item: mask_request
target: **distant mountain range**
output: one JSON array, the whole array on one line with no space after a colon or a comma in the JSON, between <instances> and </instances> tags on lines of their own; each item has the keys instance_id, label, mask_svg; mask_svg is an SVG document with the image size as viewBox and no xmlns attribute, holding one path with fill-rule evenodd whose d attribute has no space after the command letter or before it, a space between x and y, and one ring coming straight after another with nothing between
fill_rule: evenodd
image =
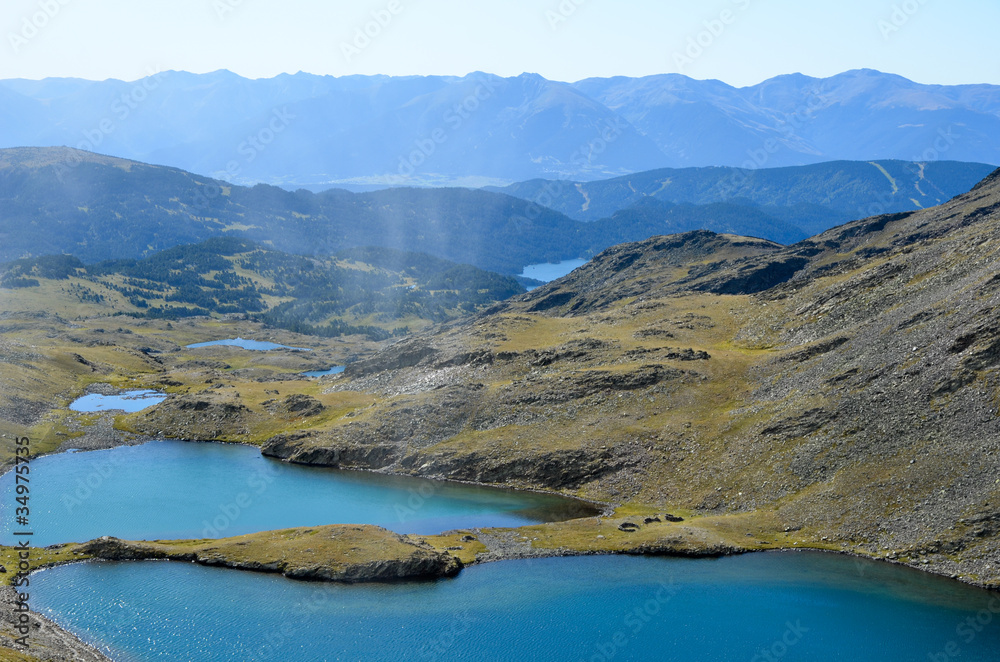
<instances>
[{"instance_id":1,"label":"distant mountain range","mask_svg":"<svg viewBox=\"0 0 1000 662\"><path fill-rule=\"evenodd\" d=\"M744 89L678 75L583 80L572 84L547 80L531 73L508 79L478 72L464 77L318 76L302 73L252 81L226 71L200 75L174 71L157 73L137 82L60 79L0 81L0 147L64 145L115 156L171 166L237 183L265 182L290 188L366 187L392 185L502 185L533 178L594 180L665 167L734 166L756 169L839 160L956 160L1000 164L1000 87L985 85L945 86L922 85L894 75L859 69L825 79L787 74Z\"/></svg>"},{"instance_id":2,"label":"distant mountain range","mask_svg":"<svg viewBox=\"0 0 1000 662\"><path fill-rule=\"evenodd\" d=\"M418 252L504 274L519 274L526 265L594 255L611 246L656 235L703 229L723 233L750 235L788 245L853 218L891 211L909 211L948 199L968 189L991 170L988 166L958 163L907 164L898 162L850 163L756 171L713 169L644 173L622 180L563 187L563 195L541 200L535 193L552 189L543 182L529 182L510 189L520 197L485 190L400 188L364 193L332 190L317 194L304 190L293 192L262 184L247 189L183 171L62 148L0 149L0 262L51 254L72 254L87 263L146 257L169 248L223 236L245 239L291 254L327 257L349 248L372 246ZM543 202L579 216L588 216L579 199L581 190L604 218L587 223L548 208ZM730 190L734 176L748 181Z\"/></svg>"}]
</instances>

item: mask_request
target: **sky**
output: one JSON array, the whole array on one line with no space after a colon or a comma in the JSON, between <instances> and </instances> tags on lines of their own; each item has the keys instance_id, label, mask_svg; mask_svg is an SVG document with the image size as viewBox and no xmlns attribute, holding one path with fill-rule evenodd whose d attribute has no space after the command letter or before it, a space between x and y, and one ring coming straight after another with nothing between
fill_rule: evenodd
<instances>
[{"instance_id":1,"label":"sky","mask_svg":"<svg viewBox=\"0 0 1000 662\"><path fill-rule=\"evenodd\" d=\"M317 74L462 75L476 70L507 76L533 71L553 80L574 81L589 77L682 73L697 79L718 79L735 86L753 85L776 75L798 72L821 78L860 67L899 74L923 84L1000 83L1000 41L994 35L1000 20L1000 2L992 0L545 0L3 0L0 16L0 78L70 77L135 80L152 71L183 70L198 73L226 69L254 79L301 71Z\"/></svg>"}]
</instances>

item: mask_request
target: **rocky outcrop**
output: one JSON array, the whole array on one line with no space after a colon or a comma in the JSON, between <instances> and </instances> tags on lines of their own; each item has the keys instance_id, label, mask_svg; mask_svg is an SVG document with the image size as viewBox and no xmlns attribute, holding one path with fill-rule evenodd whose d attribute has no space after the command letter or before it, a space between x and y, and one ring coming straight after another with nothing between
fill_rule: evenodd
<instances>
[{"instance_id":1,"label":"rocky outcrop","mask_svg":"<svg viewBox=\"0 0 1000 662\"><path fill-rule=\"evenodd\" d=\"M399 465L402 470L426 476L440 476L458 480L488 484L508 484L512 483L542 486L549 489L576 489L583 485L606 477L635 466L641 461L627 452L604 448L573 449L529 452L520 457L499 457L485 449L467 453L447 453L431 454L415 453L403 458Z\"/></svg>"},{"instance_id":2,"label":"rocky outcrop","mask_svg":"<svg viewBox=\"0 0 1000 662\"><path fill-rule=\"evenodd\" d=\"M736 268L734 273L725 277L711 277L706 283L700 284L698 288L717 294L756 294L772 288L789 280L797 273L808 264L809 260L804 257L795 256L781 259L758 258L754 263L740 266Z\"/></svg>"},{"instance_id":3,"label":"rocky outcrop","mask_svg":"<svg viewBox=\"0 0 1000 662\"><path fill-rule=\"evenodd\" d=\"M557 378L518 381L505 388L500 396L507 405L548 405L565 403L575 400L581 400L602 392L632 391L653 386L665 381L678 380L685 376L697 376L697 374L659 365L645 365L626 371L591 370L563 373Z\"/></svg>"},{"instance_id":4,"label":"rocky outcrop","mask_svg":"<svg viewBox=\"0 0 1000 662\"><path fill-rule=\"evenodd\" d=\"M323 404L313 397L303 394L292 394L281 400L268 400L261 404L272 414L294 417L309 417L316 416L322 413L325 408Z\"/></svg>"},{"instance_id":5,"label":"rocky outcrop","mask_svg":"<svg viewBox=\"0 0 1000 662\"><path fill-rule=\"evenodd\" d=\"M248 429L262 418L261 414L256 413L240 400L238 394L223 388L214 388L206 391L181 395L172 395L156 407L148 409L135 418L132 424L136 430L145 434L193 440L212 440L226 438L239 438L241 432Z\"/></svg>"},{"instance_id":6,"label":"rocky outcrop","mask_svg":"<svg viewBox=\"0 0 1000 662\"><path fill-rule=\"evenodd\" d=\"M293 579L353 583L443 578L456 575L461 569L461 562L447 553L439 552L426 545L375 526L336 525L309 529L293 529L204 542L152 543L125 541L106 536L81 545L76 550L81 554L104 560L127 561L163 559L258 572L279 573Z\"/></svg>"},{"instance_id":7,"label":"rocky outcrop","mask_svg":"<svg viewBox=\"0 0 1000 662\"><path fill-rule=\"evenodd\" d=\"M373 357L351 363L345 367L344 376L351 378L356 378L381 372L392 371L413 367L422 363L431 360L438 355L438 351L433 347L418 343L414 343L404 339L395 343Z\"/></svg>"},{"instance_id":8,"label":"rocky outcrop","mask_svg":"<svg viewBox=\"0 0 1000 662\"><path fill-rule=\"evenodd\" d=\"M264 456L300 464L338 468L378 470L394 464L400 458L401 450L397 444L381 442L365 443L352 443L325 432L307 432L303 431L275 436L267 440L261 447L261 451Z\"/></svg>"}]
</instances>

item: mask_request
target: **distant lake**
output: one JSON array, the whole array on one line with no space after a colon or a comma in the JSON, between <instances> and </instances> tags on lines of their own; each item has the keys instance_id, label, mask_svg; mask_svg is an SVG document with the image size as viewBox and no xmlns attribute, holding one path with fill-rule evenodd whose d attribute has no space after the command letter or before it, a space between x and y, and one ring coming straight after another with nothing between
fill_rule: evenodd
<instances>
[{"instance_id":1,"label":"distant lake","mask_svg":"<svg viewBox=\"0 0 1000 662\"><path fill-rule=\"evenodd\" d=\"M305 377L317 377L315 378L336 374L342 374L345 370L345 366L336 366L327 370L321 371L313 371L302 373Z\"/></svg>"},{"instance_id":2,"label":"distant lake","mask_svg":"<svg viewBox=\"0 0 1000 662\"><path fill-rule=\"evenodd\" d=\"M250 340L239 338L235 338L187 345L186 348L191 349L215 346L233 346L248 350L261 351L268 351L280 349L287 349L301 351L312 351L310 348L304 348L292 347L270 342Z\"/></svg>"},{"instance_id":3,"label":"distant lake","mask_svg":"<svg viewBox=\"0 0 1000 662\"><path fill-rule=\"evenodd\" d=\"M165 393L152 390L131 390L118 395L110 395L90 394L77 399L68 406L72 411L92 413L113 410L123 410L129 413L141 411L160 403L168 397Z\"/></svg>"},{"instance_id":4,"label":"distant lake","mask_svg":"<svg viewBox=\"0 0 1000 662\"><path fill-rule=\"evenodd\" d=\"M526 266L520 275L547 283L562 277L587 263L589 260L581 258L579 259L568 260L557 263L546 263Z\"/></svg>"},{"instance_id":5,"label":"distant lake","mask_svg":"<svg viewBox=\"0 0 1000 662\"><path fill-rule=\"evenodd\" d=\"M456 579L385 585L309 584L276 576L167 562L77 564L43 571L31 576L32 606L122 662L197 660L203 662L368 660L393 662L415 660L590 662L596 661L737 662L917 662L931 660L996 662L1000 648L1000 597L956 582L899 567L829 554L790 551L708 560L653 557L583 557L501 562L466 568Z\"/></svg>"},{"instance_id":6,"label":"distant lake","mask_svg":"<svg viewBox=\"0 0 1000 662\"><path fill-rule=\"evenodd\" d=\"M342 523L379 525L400 533L432 534L451 529L485 526L515 526L595 514L591 505L558 496L412 478L295 465L264 458L256 447L160 440L139 446L40 457L32 461L31 513L36 524L33 542L38 546L67 542L82 542L106 535L127 539L179 539L227 537L268 530ZM9 544L14 520L4 510L14 502L14 474L10 472L0 477L0 544Z\"/></svg>"}]
</instances>

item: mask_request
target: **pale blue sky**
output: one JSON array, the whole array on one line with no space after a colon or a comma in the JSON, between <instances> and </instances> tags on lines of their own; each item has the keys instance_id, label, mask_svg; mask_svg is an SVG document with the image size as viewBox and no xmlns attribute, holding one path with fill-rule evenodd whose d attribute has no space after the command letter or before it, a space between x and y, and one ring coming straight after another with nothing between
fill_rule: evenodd
<instances>
[{"instance_id":1,"label":"pale blue sky","mask_svg":"<svg viewBox=\"0 0 1000 662\"><path fill-rule=\"evenodd\" d=\"M201 73L224 68L255 79L298 70L319 74L464 74L477 69L507 76L530 70L552 79L572 81L587 77L681 72L699 79L716 78L737 86L751 85L778 74L796 72L823 77L862 66L897 73L922 83L1000 83L1000 42L994 34L1000 22L1000 1L991 0L580 0L5 0L0 15L0 78L62 76L137 79L148 71L175 69ZM384 26L370 25L374 38L353 44L357 31L373 20L371 12L382 12Z\"/></svg>"}]
</instances>

